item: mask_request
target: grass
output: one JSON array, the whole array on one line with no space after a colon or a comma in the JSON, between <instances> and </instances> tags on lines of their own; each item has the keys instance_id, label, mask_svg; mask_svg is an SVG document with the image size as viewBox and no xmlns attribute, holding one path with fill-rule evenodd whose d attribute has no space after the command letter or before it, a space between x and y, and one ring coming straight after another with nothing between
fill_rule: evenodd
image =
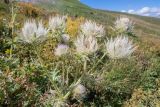
<instances>
[{"instance_id":1,"label":"grass","mask_svg":"<svg viewBox=\"0 0 160 107\"><path fill-rule=\"evenodd\" d=\"M77 0L59 0L58 3L58 5L50 5L46 3L47 4L41 4L39 5L46 9L50 8L48 9L51 11L57 11L62 14L66 14L67 13L72 16L81 16L98 21L98 22L102 23L107 26L109 23L109 25L113 24L114 19L120 16L125 16L129 17L134 21L135 21L137 27L136 31L137 30L141 29L142 32L152 34L160 35L160 19L158 18L150 17L146 17L142 16L134 15L123 13L110 11L100 10L94 9L87 6L81 3Z\"/></svg>"},{"instance_id":2,"label":"grass","mask_svg":"<svg viewBox=\"0 0 160 107\"><path fill-rule=\"evenodd\" d=\"M133 15L117 12L100 10L91 8L81 3L77 0L57 0L57 5L41 2L38 4L25 4L19 5L15 4L13 16L11 14L10 5L7 5L0 1L0 14L2 18L0 18L1 25L0 26L0 102L0 106L19 107L31 106L40 107L59 107L74 106L76 107L81 106L98 107L96 106L109 107L159 107L160 85L160 34L160 19L156 18ZM118 37L120 33L110 27L114 27L114 20L120 16L125 16L131 19L135 22L135 26L134 31L130 33L125 32L121 35L128 37L134 44L138 48L129 58L115 59L110 58L106 50L104 41L110 40L111 38ZM51 30L47 35L47 39L40 43L35 42L27 44L19 41L19 36L22 36L21 29L22 31L23 24L26 19L30 19L43 20L43 25L48 29L48 20L50 16L55 14L68 15L67 22L67 26L66 30L58 29L54 31ZM78 54L74 42L80 32L80 25L86 20L93 20L97 23L104 25L106 33L105 37L97 38L99 47L97 51L86 55L88 57L84 57L84 55ZM54 52L61 42L69 47L69 50L67 54L60 56L56 56ZM69 33L71 39L65 43L61 37L63 33ZM17 20L13 20L15 14ZM23 8L23 15L20 10Z\"/></svg>"}]
</instances>

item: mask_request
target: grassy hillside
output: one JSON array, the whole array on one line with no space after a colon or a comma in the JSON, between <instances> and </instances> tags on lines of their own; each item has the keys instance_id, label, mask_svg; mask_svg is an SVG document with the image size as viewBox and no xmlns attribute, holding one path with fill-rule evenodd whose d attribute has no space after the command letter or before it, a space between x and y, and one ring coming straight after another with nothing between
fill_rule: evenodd
<instances>
[{"instance_id":1,"label":"grassy hillside","mask_svg":"<svg viewBox=\"0 0 160 107\"><path fill-rule=\"evenodd\" d=\"M57 3L55 4L49 3L37 3L41 6L46 9L49 9L51 11L57 11L63 14L64 14L68 13L69 15L76 16L83 16L100 22L107 25L107 24L111 24L117 17L121 16L125 16L129 17L133 20L135 21L136 25L137 31L140 31L137 29L140 29L145 33L160 35L160 19L158 18L148 17L133 15L123 13L108 11L93 9L81 3L80 1L76 0L59 0L55 2Z\"/></svg>"},{"instance_id":2,"label":"grassy hillside","mask_svg":"<svg viewBox=\"0 0 160 107\"><path fill-rule=\"evenodd\" d=\"M160 19L151 17L145 17L117 12L94 9L81 3L79 0L31 0L33 3L20 2L16 2L12 5L3 3L2 0L0 2L0 107L160 107L160 57ZM124 18L119 19L117 25L114 24L116 17L124 16L130 19ZM129 21L127 25L124 24L124 20ZM134 24L129 20L129 19L133 20ZM60 16L66 14L69 16Z\"/></svg>"},{"instance_id":3,"label":"grassy hillside","mask_svg":"<svg viewBox=\"0 0 160 107\"><path fill-rule=\"evenodd\" d=\"M68 14L71 16L82 16L89 19L95 20L95 21L100 23L106 26L106 28L110 27L107 25L113 25L113 23L117 17L124 16L128 17L134 21L135 23L135 33L137 37L138 35L141 39L146 40L146 42L150 43L159 47L158 48L157 50L160 50L160 19L158 18L150 17L146 17L142 16L134 15L118 12L109 11L103 10L94 9L89 7L84 4L83 4L78 0L57 0L56 3L57 4L47 3L40 3L39 1L38 6L39 6L46 9L47 10L51 11L55 11L62 14Z\"/></svg>"},{"instance_id":4,"label":"grassy hillside","mask_svg":"<svg viewBox=\"0 0 160 107\"><path fill-rule=\"evenodd\" d=\"M130 18L134 21L135 21L136 26L135 27L136 32L139 36L146 35L156 35L154 36L160 35L160 20L159 18L147 17L134 15L117 12L101 10L94 9L89 7L89 6L83 4L78 0L45 0L47 1L40 0L36 0L36 5L40 6L42 8L46 9L48 12L46 12L46 14L49 12L56 12L63 14L67 14L73 16L82 16L99 22L107 26L113 24L113 22L117 17L122 16L126 16ZM0 8L1 12L7 11L6 4L2 3L2 0L0 3L1 3Z\"/></svg>"}]
</instances>

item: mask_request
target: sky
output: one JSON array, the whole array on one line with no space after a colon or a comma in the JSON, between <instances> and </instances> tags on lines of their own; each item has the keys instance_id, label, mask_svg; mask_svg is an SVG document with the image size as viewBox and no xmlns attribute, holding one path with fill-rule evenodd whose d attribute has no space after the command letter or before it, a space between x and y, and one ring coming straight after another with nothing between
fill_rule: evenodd
<instances>
[{"instance_id":1,"label":"sky","mask_svg":"<svg viewBox=\"0 0 160 107\"><path fill-rule=\"evenodd\" d=\"M118 11L125 12L132 14L136 14L145 16L149 16L160 17L160 0L79 0L82 2L94 8L108 10Z\"/></svg>"}]
</instances>

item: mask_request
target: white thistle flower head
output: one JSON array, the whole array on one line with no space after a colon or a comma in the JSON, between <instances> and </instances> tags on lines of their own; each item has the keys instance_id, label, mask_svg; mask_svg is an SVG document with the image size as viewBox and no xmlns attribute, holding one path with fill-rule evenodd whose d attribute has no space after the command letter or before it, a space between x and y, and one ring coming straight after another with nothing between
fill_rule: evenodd
<instances>
[{"instance_id":1,"label":"white thistle flower head","mask_svg":"<svg viewBox=\"0 0 160 107\"><path fill-rule=\"evenodd\" d=\"M46 39L47 29L45 28L44 27L41 20L38 24L39 25L37 25L35 20L29 20L25 22L23 27L22 30L22 34L20 36L21 41L25 43L30 43L28 44L35 42L42 42Z\"/></svg>"},{"instance_id":2,"label":"white thistle flower head","mask_svg":"<svg viewBox=\"0 0 160 107\"><path fill-rule=\"evenodd\" d=\"M49 20L49 26L50 30L54 31L59 30L64 31L66 26L66 16L54 16L56 17L51 17Z\"/></svg>"},{"instance_id":3,"label":"white thistle flower head","mask_svg":"<svg viewBox=\"0 0 160 107\"><path fill-rule=\"evenodd\" d=\"M96 38L92 36L88 36L80 35L74 43L75 44L77 53L82 54L90 54L96 51L97 51L98 47L97 40Z\"/></svg>"},{"instance_id":4,"label":"white thistle flower head","mask_svg":"<svg viewBox=\"0 0 160 107\"><path fill-rule=\"evenodd\" d=\"M42 21L38 22L38 25L36 34L40 36L46 35L47 34L47 30L43 25Z\"/></svg>"},{"instance_id":5,"label":"white thistle flower head","mask_svg":"<svg viewBox=\"0 0 160 107\"><path fill-rule=\"evenodd\" d=\"M67 45L59 44L55 50L54 54L57 56L60 56L65 54L68 53L69 47Z\"/></svg>"},{"instance_id":6,"label":"white thistle flower head","mask_svg":"<svg viewBox=\"0 0 160 107\"><path fill-rule=\"evenodd\" d=\"M65 43L69 42L70 38L71 37L67 34L63 34L62 37L62 41Z\"/></svg>"},{"instance_id":7,"label":"white thistle flower head","mask_svg":"<svg viewBox=\"0 0 160 107\"><path fill-rule=\"evenodd\" d=\"M121 18L117 18L117 20L115 22L115 29L120 31L123 32L132 32L133 28L134 28L134 24L129 18L125 17L119 17Z\"/></svg>"},{"instance_id":8,"label":"white thistle flower head","mask_svg":"<svg viewBox=\"0 0 160 107\"><path fill-rule=\"evenodd\" d=\"M90 36L99 37L103 37L105 35L105 31L103 26L102 25L98 25L97 23L91 21L87 21L79 27L81 27L81 29L82 33L86 36Z\"/></svg>"},{"instance_id":9,"label":"white thistle flower head","mask_svg":"<svg viewBox=\"0 0 160 107\"><path fill-rule=\"evenodd\" d=\"M111 59L118 59L125 58L129 56L134 52L136 48L132 43L132 41L129 41L128 37L124 37L120 36L121 37L117 37L114 39L109 40L106 44L106 49L108 54Z\"/></svg>"},{"instance_id":10,"label":"white thistle flower head","mask_svg":"<svg viewBox=\"0 0 160 107\"><path fill-rule=\"evenodd\" d=\"M74 89L73 92L73 96L74 98L78 98L82 99L85 98L86 94L87 94L87 90L82 84L78 84Z\"/></svg>"}]
</instances>

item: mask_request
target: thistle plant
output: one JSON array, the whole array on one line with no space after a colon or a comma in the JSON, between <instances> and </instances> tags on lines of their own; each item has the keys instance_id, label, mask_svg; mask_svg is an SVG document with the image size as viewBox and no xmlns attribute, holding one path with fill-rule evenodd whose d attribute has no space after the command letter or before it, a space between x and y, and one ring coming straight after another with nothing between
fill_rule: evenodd
<instances>
[{"instance_id":1,"label":"thistle plant","mask_svg":"<svg viewBox=\"0 0 160 107\"><path fill-rule=\"evenodd\" d=\"M25 22L23 28L22 27L22 32L20 36L20 40L24 43L26 43L31 44L37 42L35 43L40 43L44 41L45 39L46 41L47 35L47 29L45 28L44 27L42 23L42 21L38 22L38 25L37 25L35 20L29 20Z\"/></svg>"},{"instance_id":2,"label":"thistle plant","mask_svg":"<svg viewBox=\"0 0 160 107\"><path fill-rule=\"evenodd\" d=\"M98 47L97 39L95 37L89 36L80 35L74 43L76 47L76 50L78 54L83 55L85 54L86 55L90 54L96 51L97 51Z\"/></svg>"},{"instance_id":3,"label":"thistle plant","mask_svg":"<svg viewBox=\"0 0 160 107\"><path fill-rule=\"evenodd\" d=\"M32 60L33 60L33 55L36 55L36 57L41 64L42 64L43 61L42 60L40 54L41 54L40 51L39 47L40 43L44 42L48 37L47 35L48 31L43 25L41 20L40 22L39 20L38 25L35 20L29 20L25 22L23 28L22 27L22 32L20 36L19 37L20 42L24 43L25 45L25 49L27 49L27 53L29 54L29 57L27 58L29 62Z\"/></svg>"},{"instance_id":4,"label":"thistle plant","mask_svg":"<svg viewBox=\"0 0 160 107\"><path fill-rule=\"evenodd\" d=\"M115 30L116 30L120 33L131 33L133 31L134 25L134 24L129 18L125 17L119 17L121 18L117 18L117 20L115 22Z\"/></svg>"},{"instance_id":5,"label":"thistle plant","mask_svg":"<svg viewBox=\"0 0 160 107\"><path fill-rule=\"evenodd\" d=\"M93 53L97 51L98 50L98 46L97 39L95 37L91 36L89 36L79 35L79 36L75 42L74 43L76 47L76 52L81 56L83 61L84 61L83 67L84 71L83 69L84 73L82 74L84 75L87 69L87 65L88 55Z\"/></svg>"},{"instance_id":6,"label":"thistle plant","mask_svg":"<svg viewBox=\"0 0 160 107\"><path fill-rule=\"evenodd\" d=\"M65 31L66 25L66 16L54 16L56 17L51 17L49 20L49 28L52 32L57 33L55 32L63 33Z\"/></svg>"},{"instance_id":7,"label":"thistle plant","mask_svg":"<svg viewBox=\"0 0 160 107\"><path fill-rule=\"evenodd\" d=\"M106 44L106 50L108 54L111 59L116 59L125 58L129 56L134 52L136 48L133 44L132 41L129 41L128 37L125 37L119 36L114 39L111 38Z\"/></svg>"},{"instance_id":8,"label":"thistle plant","mask_svg":"<svg viewBox=\"0 0 160 107\"><path fill-rule=\"evenodd\" d=\"M60 56L65 54L68 53L69 47L66 45L60 44L60 46L59 44L55 50L55 52L54 52L56 56Z\"/></svg>"},{"instance_id":9,"label":"thistle plant","mask_svg":"<svg viewBox=\"0 0 160 107\"><path fill-rule=\"evenodd\" d=\"M105 35L105 31L103 26L102 25L98 25L98 24L89 20L88 20L83 24L81 26L81 31L83 35L88 36L99 37L103 37Z\"/></svg>"}]
</instances>

